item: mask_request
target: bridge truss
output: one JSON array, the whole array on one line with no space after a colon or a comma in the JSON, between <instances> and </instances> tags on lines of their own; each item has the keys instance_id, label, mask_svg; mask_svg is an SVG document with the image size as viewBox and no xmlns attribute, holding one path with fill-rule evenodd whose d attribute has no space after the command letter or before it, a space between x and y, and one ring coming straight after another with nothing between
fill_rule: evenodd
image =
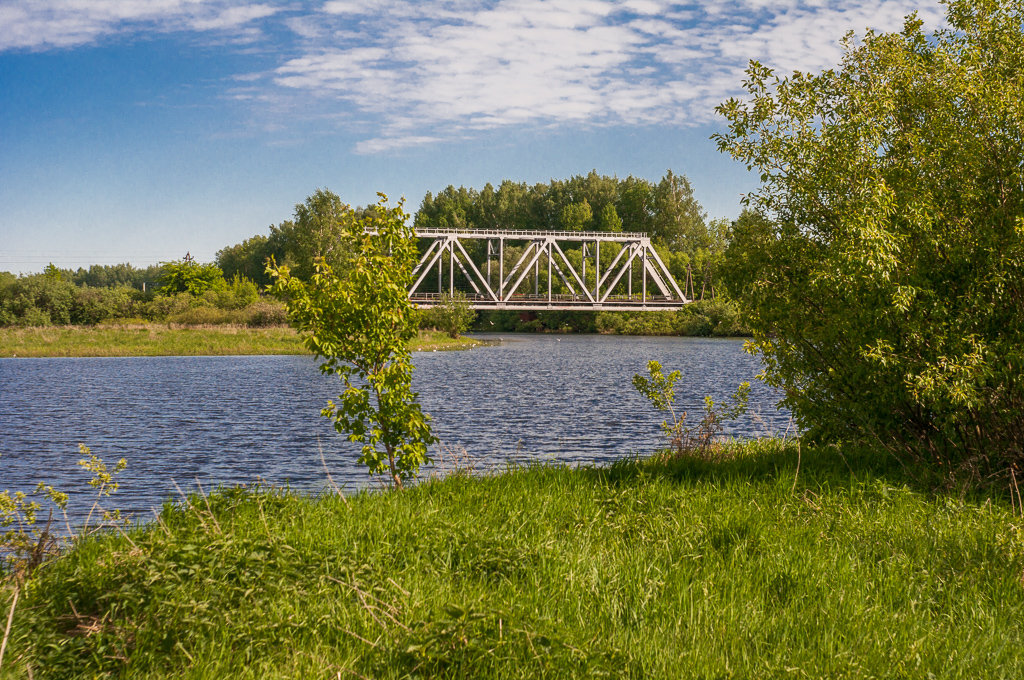
<instances>
[{"instance_id":1,"label":"bridge truss","mask_svg":"<svg viewBox=\"0 0 1024 680\"><path fill-rule=\"evenodd\" d=\"M409 291L411 300L421 307L435 306L444 293L464 292L474 309L543 310L676 310L692 301L683 292L651 244L648 235L641 233L578 232L551 232L508 230L475 230L469 231L416 229L416 237L430 241L413 272L413 283ZM485 240L486 261L479 266L471 258L465 243L471 240ZM506 268L506 245L517 249L518 255ZM580 265L574 266L566 250L578 250ZM553 289L556 279L563 284L558 292ZM602 264L601 244L605 244L606 256ZM547 274L541 286L541 271ZM588 281L588 263L592 274Z\"/></svg>"}]
</instances>

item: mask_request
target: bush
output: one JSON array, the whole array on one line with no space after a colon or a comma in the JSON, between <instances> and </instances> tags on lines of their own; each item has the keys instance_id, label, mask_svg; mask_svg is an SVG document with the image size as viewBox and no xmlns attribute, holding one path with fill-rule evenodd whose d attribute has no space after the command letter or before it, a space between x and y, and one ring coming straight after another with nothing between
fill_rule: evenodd
<instances>
[{"instance_id":1,"label":"bush","mask_svg":"<svg viewBox=\"0 0 1024 680\"><path fill-rule=\"evenodd\" d=\"M324 259L317 260L313 274L307 282L291 275L287 266L269 268L275 280L272 292L287 300L289 319L303 335L304 345L322 359L321 372L338 375L345 387L337 402L330 401L320 414L333 420L335 429L363 447L359 462L366 465L372 475L387 472L393 485L402 488L403 480L415 475L421 465L430 462L427 446L437 441L411 387L412 364L408 341L417 334L417 315L407 291L418 256L414 234L401 205L389 209L385 195L379 193L380 201L359 215L345 209L341 224L348 244L354 245L354 257L343 276L336 275Z\"/></svg>"},{"instance_id":2,"label":"bush","mask_svg":"<svg viewBox=\"0 0 1024 680\"><path fill-rule=\"evenodd\" d=\"M267 300L258 300L243 310L245 314L244 322L247 326L254 327L265 327L283 325L287 323L287 309L283 303Z\"/></svg>"},{"instance_id":3,"label":"bush","mask_svg":"<svg viewBox=\"0 0 1024 680\"><path fill-rule=\"evenodd\" d=\"M730 131L718 137L719 147L761 174L763 188L747 197L755 215L737 223L726 261L727 279L744 300L769 382L783 391L785 403L812 438L829 441L856 439L885 447L921 473L940 475L946 484L1009 482L1024 463L1024 190L1021 180L1024 85L1024 3L1014 0L980 3L952 0L947 6L949 28L927 36L912 16L901 34L867 34L861 42L847 41L841 66L818 75L796 74L782 79L755 62L748 70L749 103L731 100L718 109L730 120Z\"/></svg>"},{"instance_id":4,"label":"bush","mask_svg":"<svg viewBox=\"0 0 1024 680\"><path fill-rule=\"evenodd\" d=\"M456 291L453 295L443 293L437 306L425 310L421 316L421 326L427 326L446 333L452 338L456 338L469 328L476 316L476 312L472 309L466 295L460 291Z\"/></svg>"},{"instance_id":5,"label":"bush","mask_svg":"<svg viewBox=\"0 0 1024 680\"><path fill-rule=\"evenodd\" d=\"M130 315L133 308L133 302L139 298L138 291L128 286L120 286L112 288L100 288L80 287L76 288L70 312L71 322L76 324L93 325L112 318L122 318Z\"/></svg>"},{"instance_id":6,"label":"bush","mask_svg":"<svg viewBox=\"0 0 1024 680\"><path fill-rule=\"evenodd\" d=\"M213 264L201 264L187 258L184 260L161 263L160 292L166 295L173 295L179 293L188 293L194 296L199 296L209 291L224 290L227 286L220 268Z\"/></svg>"},{"instance_id":7,"label":"bush","mask_svg":"<svg viewBox=\"0 0 1024 680\"><path fill-rule=\"evenodd\" d=\"M741 318L739 306L735 301L723 298L694 302L677 311L633 312L599 312L596 317L595 330L602 333L632 335L690 336L715 336L724 337L749 335L749 330Z\"/></svg>"},{"instance_id":8,"label":"bush","mask_svg":"<svg viewBox=\"0 0 1024 680\"><path fill-rule=\"evenodd\" d=\"M256 302L259 298L258 289L255 283L249 279L236 274L225 287L208 290L201 297L203 303L225 310L237 310L242 309Z\"/></svg>"},{"instance_id":9,"label":"bush","mask_svg":"<svg viewBox=\"0 0 1024 680\"><path fill-rule=\"evenodd\" d=\"M200 305L166 316L166 323L191 326L224 325L238 323L238 315L235 311L219 309L208 305Z\"/></svg>"},{"instance_id":10,"label":"bush","mask_svg":"<svg viewBox=\"0 0 1024 680\"><path fill-rule=\"evenodd\" d=\"M184 292L173 295L158 295L148 302L141 305L138 311L141 316L149 320L163 320L175 315L182 314L197 304L197 300L190 294Z\"/></svg>"},{"instance_id":11,"label":"bush","mask_svg":"<svg viewBox=\"0 0 1024 680\"><path fill-rule=\"evenodd\" d=\"M46 273L24 276L12 280L8 279L0 289L0 319L11 325L30 326L40 326L71 323L71 313L76 291L75 287L52 269Z\"/></svg>"}]
</instances>

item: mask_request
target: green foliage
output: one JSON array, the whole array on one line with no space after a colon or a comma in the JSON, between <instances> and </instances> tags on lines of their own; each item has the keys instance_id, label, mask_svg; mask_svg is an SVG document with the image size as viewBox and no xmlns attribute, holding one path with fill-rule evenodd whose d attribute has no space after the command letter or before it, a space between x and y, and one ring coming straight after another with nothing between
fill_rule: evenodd
<instances>
[{"instance_id":1,"label":"green foliage","mask_svg":"<svg viewBox=\"0 0 1024 680\"><path fill-rule=\"evenodd\" d=\"M287 323L287 310L286 306L280 303L268 300L259 300L244 309L246 316L244 323L249 327L258 328L268 327L282 325Z\"/></svg>"},{"instance_id":2,"label":"green foliage","mask_svg":"<svg viewBox=\"0 0 1024 680\"><path fill-rule=\"evenodd\" d=\"M726 459L623 460L609 467L531 467L479 478L461 474L417 485L406 493L305 496L281 490L230 489L163 508L158 522L88 541L37 573L18 606L4 669L11 677L104 678L358 678L783 678L794 676L848 680L891 677L960 679L1024 677L1024 633L1018 616L1024 605L1024 537L1020 519L1005 502L927 495L909 488L899 466L848 448L843 457L804 445L796 485L797 448L761 440L732 447Z\"/></svg>"},{"instance_id":3,"label":"green foliage","mask_svg":"<svg viewBox=\"0 0 1024 680\"><path fill-rule=\"evenodd\" d=\"M427 193L414 220L418 228L465 229L499 229L635 231L649 232L660 244L675 248L706 247L709 238L704 210L694 196L688 179L669 170L657 184L631 176L624 179L600 175L595 170L588 174L531 186L504 180L496 191L489 183L481 190L449 186L437 194Z\"/></svg>"},{"instance_id":4,"label":"green foliage","mask_svg":"<svg viewBox=\"0 0 1024 680\"><path fill-rule=\"evenodd\" d=\"M246 277L235 274L223 287L209 290L202 294L203 303L224 310L236 310L244 308L255 303L259 298L258 288L254 282Z\"/></svg>"},{"instance_id":5,"label":"green foliage","mask_svg":"<svg viewBox=\"0 0 1024 680\"><path fill-rule=\"evenodd\" d=\"M41 326L75 324L92 325L108 319L130 315L141 298L141 293L133 288L121 285L99 288L73 285L70 275L54 268L48 272L18 277L12 277L0 284L0 326Z\"/></svg>"},{"instance_id":6,"label":"green foliage","mask_svg":"<svg viewBox=\"0 0 1024 680\"><path fill-rule=\"evenodd\" d=\"M127 459L121 458L111 470L105 462L94 454L82 443L79 447L81 455L88 457L80 460L77 464L92 475L89 484L96 492L96 500L89 513L81 530L84 533L89 531L92 519L96 512L100 512L100 527L126 526L129 522L128 518L123 517L120 509L108 510L103 508L99 505L103 499L111 496L119 487L119 483L115 480L115 476L127 468Z\"/></svg>"},{"instance_id":7,"label":"green foliage","mask_svg":"<svg viewBox=\"0 0 1024 680\"><path fill-rule=\"evenodd\" d=\"M40 481L32 492L0 490L0 577L12 577L21 578L30 574L46 560L57 554L58 541L51 529L53 517L52 508L63 513L67 503L67 495ZM41 501L49 502L52 506L43 528L38 525L39 514L43 508Z\"/></svg>"},{"instance_id":8,"label":"green foliage","mask_svg":"<svg viewBox=\"0 0 1024 680\"><path fill-rule=\"evenodd\" d=\"M266 265L271 259L277 264L289 265L292 275L305 280L312 275L317 259L323 259L337 272L343 272L352 256L344 232L344 226L351 218L351 213L360 214L361 208L353 209L342 202L338 195L325 188L318 189L303 202L295 205L293 218L271 226L269 235L258 234L238 244L220 249L216 255L216 261L226 277L239 276L253 281L262 289L273 282Z\"/></svg>"},{"instance_id":9,"label":"green foliage","mask_svg":"<svg viewBox=\"0 0 1024 680\"><path fill-rule=\"evenodd\" d=\"M669 170L653 191L653 205L650 230L651 236L675 251L691 252L701 247L707 247L710 235L707 228L705 211L693 195L692 186L687 177L678 175Z\"/></svg>"},{"instance_id":10,"label":"green foliage","mask_svg":"<svg viewBox=\"0 0 1024 680\"><path fill-rule=\"evenodd\" d=\"M0 321L3 325L40 326L55 324L67 324L72 322L72 310L76 290L75 286L53 269L46 273L22 276L0 288Z\"/></svg>"},{"instance_id":11,"label":"green foliage","mask_svg":"<svg viewBox=\"0 0 1024 680\"><path fill-rule=\"evenodd\" d=\"M0 576L21 581L31 576L34 571L49 559L55 558L73 537L52 531L55 509L66 524L68 495L40 481L32 492L0 490ZM87 457L79 461L78 465L91 474L89 485L96 490L96 500L84 524L78 531L78 536L85 537L91 530L126 526L128 521L119 510L108 511L100 507L99 503L118 489L118 483L113 478L127 467L127 461L122 458L112 470L86 446L79 443L79 453ZM50 505L45 525L40 527L39 522L44 501ZM101 513L101 522L96 526L89 525L96 510Z\"/></svg>"},{"instance_id":12,"label":"green foliage","mask_svg":"<svg viewBox=\"0 0 1024 680\"><path fill-rule=\"evenodd\" d=\"M715 402L711 396L706 396L704 402L704 414L698 425L690 427L685 425L687 412L677 415L674 406L675 397L674 384L682 375L677 369L665 376L659 362L652 360L648 362L649 377L635 373L631 384L660 411L667 412L673 422L663 421L662 429L669 441L671 450L678 456L686 455L706 458L719 451L715 444L722 431L724 422L735 419L746 412L749 400L750 386L748 382L741 383L728 402Z\"/></svg>"},{"instance_id":13,"label":"green foliage","mask_svg":"<svg viewBox=\"0 0 1024 680\"><path fill-rule=\"evenodd\" d=\"M187 293L193 296L200 296L209 291L217 291L222 290L227 286L221 269L214 264L201 264L187 258L183 260L162 263L161 283L160 292L164 295L174 295L180 293Z\"/></svg>"},{"instance_id":14,"label":"green foliage","mask_svg":"<svg viewBox=\"0 0 1024 680\"><path fill-rule=\"evenodd\" d=\"M336 430L363 445L359 462L366 465L372 475L389 471L391 482L398 487L429 460L427 446L435 441L429 426L429 417L422 413L411 386L412 365L407 342L416 335L418 319L407 293L417 255L415 240L401 205L388 209L384 195L379 202L360 217L348 209L339 212L344 235L355 253L343 275L337 275L329 263L318 259L307 282L293 275L286 265L269 269L275 280L272 291L286 300L289 320L305 335L304 342L308 349L324 360L320 371L340 376L345 388L337 403L331 401L321 414L333 419Z\"/></svg>"},{"instance_id":15,"label":"green foliage","mask_svg":"<svg viewBox=\"0 0 1024 680\"><path fill-rule=\"evenodd\" d=\"M123 318L131 315L141 295L137 290L128 286L120 285L114 287L97 288L87 287L76 287L70 313L72 323L87 325L94 325L106 320L114 318Z\"/></svg>"},{"instance_id":16,"label":"green foliage","mask_svg":"<svg viewBox=\"0 0 1024 680\"><path fill-rule=\"evenodd\" d=\"M564 230L571 231L587 231L592 229L593 212L589 202L583 200L582 202L569 204L563 207L561 213L561 225ZM614 205L609 204L614 211Z\"/></svg>"},{"instance_id":17,"label":"green foliage","mask_svg":"<svg viewBox=\"0 0 1024 680\"><path fill-rule=\"evenodd\" d=\"M145 293L129 284L119 283L134 276L151 276L156 268L135 269L128 265L109 267L95 266L75 272L50 267L43 273L18 277L9 274L0 279L0 326L94 325L117 319L141 318L187 324L237 324L255 326L286 324L283 304L260 300L256 282L236 274L226 283L214 266L183 262L168 264L168 288L160 295ZM183 288L180 292L169 292L173 288Z\"/></svg>"},{"instance_id":18,"label":"green foliage","mask_svg":"<svg viewBox=\"0 0 1024 680\"><path fill-rule=\"evenodd\" d=\"M1024 4L1020 0L952 1L947 4L948 27L927 36L918 19L909 17L902 32L847 38L841 65L818 75L799 73L781 78L755 61L747 71L748 102L729 100L718 109L729 121L729 132L717 136L719 147L759 173L764 186L748 196L750 208L765 217L737 225L727 259L728 279L743 298L769 383L784 390L786 404L812 436L824 440L856 439L877 443L949 484L1007 482L1024 461L1024 189L1020 174L1024 161L1024 79Z\"/></svg>"},{"instance_id":19,"label":"green foliage","mask_svg":"<svg viewBox=\"0 0 1024 680\"><path fill-rule=\"evenodd\" d=\"M608 203L602 210L599 217L599 225L601 231L612 232L622 232L622 221L617 212L614 204Z\"/></svg>"},{"instance_id":20,"label":"green foliage","mask_svg":"<svg viewBox=\"0 0 1024 680\"><path fill-rule=\"evenodd\" d=\"M456 291L453 296L446 293L442 294L437 305L423 312L421 324L447 333L451 338L456 338L468 329L476 317L476 311L472 309L470 302L462 291Z\"/></svg>"},{"instance_id":21,"label":"green foliage","mask_svg":"<svg viewBox=\"0 0 1024 680\"><path fill-rule=\"evenodd\" d=\"M602 333L629 335L659 335L733 337L749 335L749 330L742 319L737 301L720 297L713 300L696 301L677 311L635 312L598 312L595 321L595 331Z\"/></svg>"},{"instance_id":22,"label":"green foliage","mask_svg":"<svg viewBox=\"0 0 1024 680\"><path fill-rule=\"evenodd\" d=\"M161 269L160 265L154 265L143 268L137 268L127 263L115 265L91 265L88 269L80 268L72 272L68 269L67 274L71 282L80 287L101 288L112 288L126 286L142 292L143 288L151 289L155 287L160 278Z\"/></svg>"},{"instance_id":23,"label":"green foliage","mask_svg":"<svg viewBox=\"0 0 1024 680\"><path fill-rule=\"evenodd\" d=\"M290 264L294 276L307 280L313 275L317 261L322 259L336 272L341 273L346 269L351 256L350 243L346 236L346 225L350 224L355 216L352 208L342 202L338 195L326 189L318 189L302 203L296 204L293 220L282 224L273 230L268 245L272 247L280 243L274 250L284 250L285 262Z\"/></svg>"},{"instance_id":24,"label":"green foliage","mask_svg":"<svg viewBox=\"0 0 1024 680\"><path fill-rule=\"evenodd\" d=\"M284 261L286 254L284 248L274 248L279 245L263 234L257 234L239 244L225 247L217 252L215 260L224 273L225 278L239 276L254 281L261 287L271 284L271 279L266 273L267 260L273 255L278 261Z\"/></svg>"}]
</instances>

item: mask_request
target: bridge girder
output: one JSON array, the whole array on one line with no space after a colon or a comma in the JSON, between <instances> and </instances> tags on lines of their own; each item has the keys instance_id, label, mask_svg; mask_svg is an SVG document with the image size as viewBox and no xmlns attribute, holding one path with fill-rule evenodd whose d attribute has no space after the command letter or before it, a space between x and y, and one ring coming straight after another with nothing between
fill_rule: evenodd
<instances>
[{"instance_id":1,"label":"bridge girder","mask_svg":"<svg viewBox=\"0 0 1024 680\"><path fill-rule=\"evenodd\" d=\"M430 242L413 272L413 283L409 290L411 300L421 307L435 307L443 294L454 295L457 268L473 290L467 297L474 310L571 310L646 311L679 309L693 300L684 294L653 247L647 234L635 233L522 231L518 230L452 230L416 229L415 235ZM486 276L471 258L464 244L465 240L486 240ZM505 242L524 244L522 253L506 275L505 269ZM621 246L609 265L601 269L601 243L615 243ZM562 246L579 243L582 254L580 272L571 262ZM437 271L437 290L422 290L429 274ZM539 288L541 266L547 269L547 291L543 294ZM533 294L520 292L532 271L534 275ZM570 293L554 293L552 284L556 276ZM640 267L639 292L634 294L634 264ZM587 261L593 263L593 284L588 284ZM492 275L492 256L497 256L497 281ZM620 283L624 284L625 291L615 292Z\"/></svg>"}]
</instances>

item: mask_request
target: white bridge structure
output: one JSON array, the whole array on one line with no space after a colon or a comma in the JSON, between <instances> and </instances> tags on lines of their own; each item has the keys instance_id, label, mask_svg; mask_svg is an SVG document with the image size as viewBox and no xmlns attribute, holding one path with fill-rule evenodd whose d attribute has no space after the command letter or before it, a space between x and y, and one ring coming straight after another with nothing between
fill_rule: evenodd
<instances>
[{"instance_id":1,"label":"white bridge structure","mask_svg":"<svg viewBox=\"0 0 1024 680\"><path fill-rule=\"evenodd\" d=\"M606 310L610 311L677 310L692 302L692 281L690 298L684 294L644 233L582 232L558 232L511 230L460 230L416 229L415 236L430 242L413 272L413 283L409 289L410 299L420 307L434 307L444 294L453 295L457 290L465 293L474 310ZM472 259L465 244L470 240L486 241L486 259L478 266ZM519 254L506 268L506 246L514 247ZM566 250L575 250L574 257L580 264L575 267L566 254ZM601 251L602 244L616 244L611 248L607 245L604 263ZM563 284L554 290L556 279ZM541 271L546 274L541 285ZM588 263L592 269L588 280Z\"/></svg>"}]
</instances>

